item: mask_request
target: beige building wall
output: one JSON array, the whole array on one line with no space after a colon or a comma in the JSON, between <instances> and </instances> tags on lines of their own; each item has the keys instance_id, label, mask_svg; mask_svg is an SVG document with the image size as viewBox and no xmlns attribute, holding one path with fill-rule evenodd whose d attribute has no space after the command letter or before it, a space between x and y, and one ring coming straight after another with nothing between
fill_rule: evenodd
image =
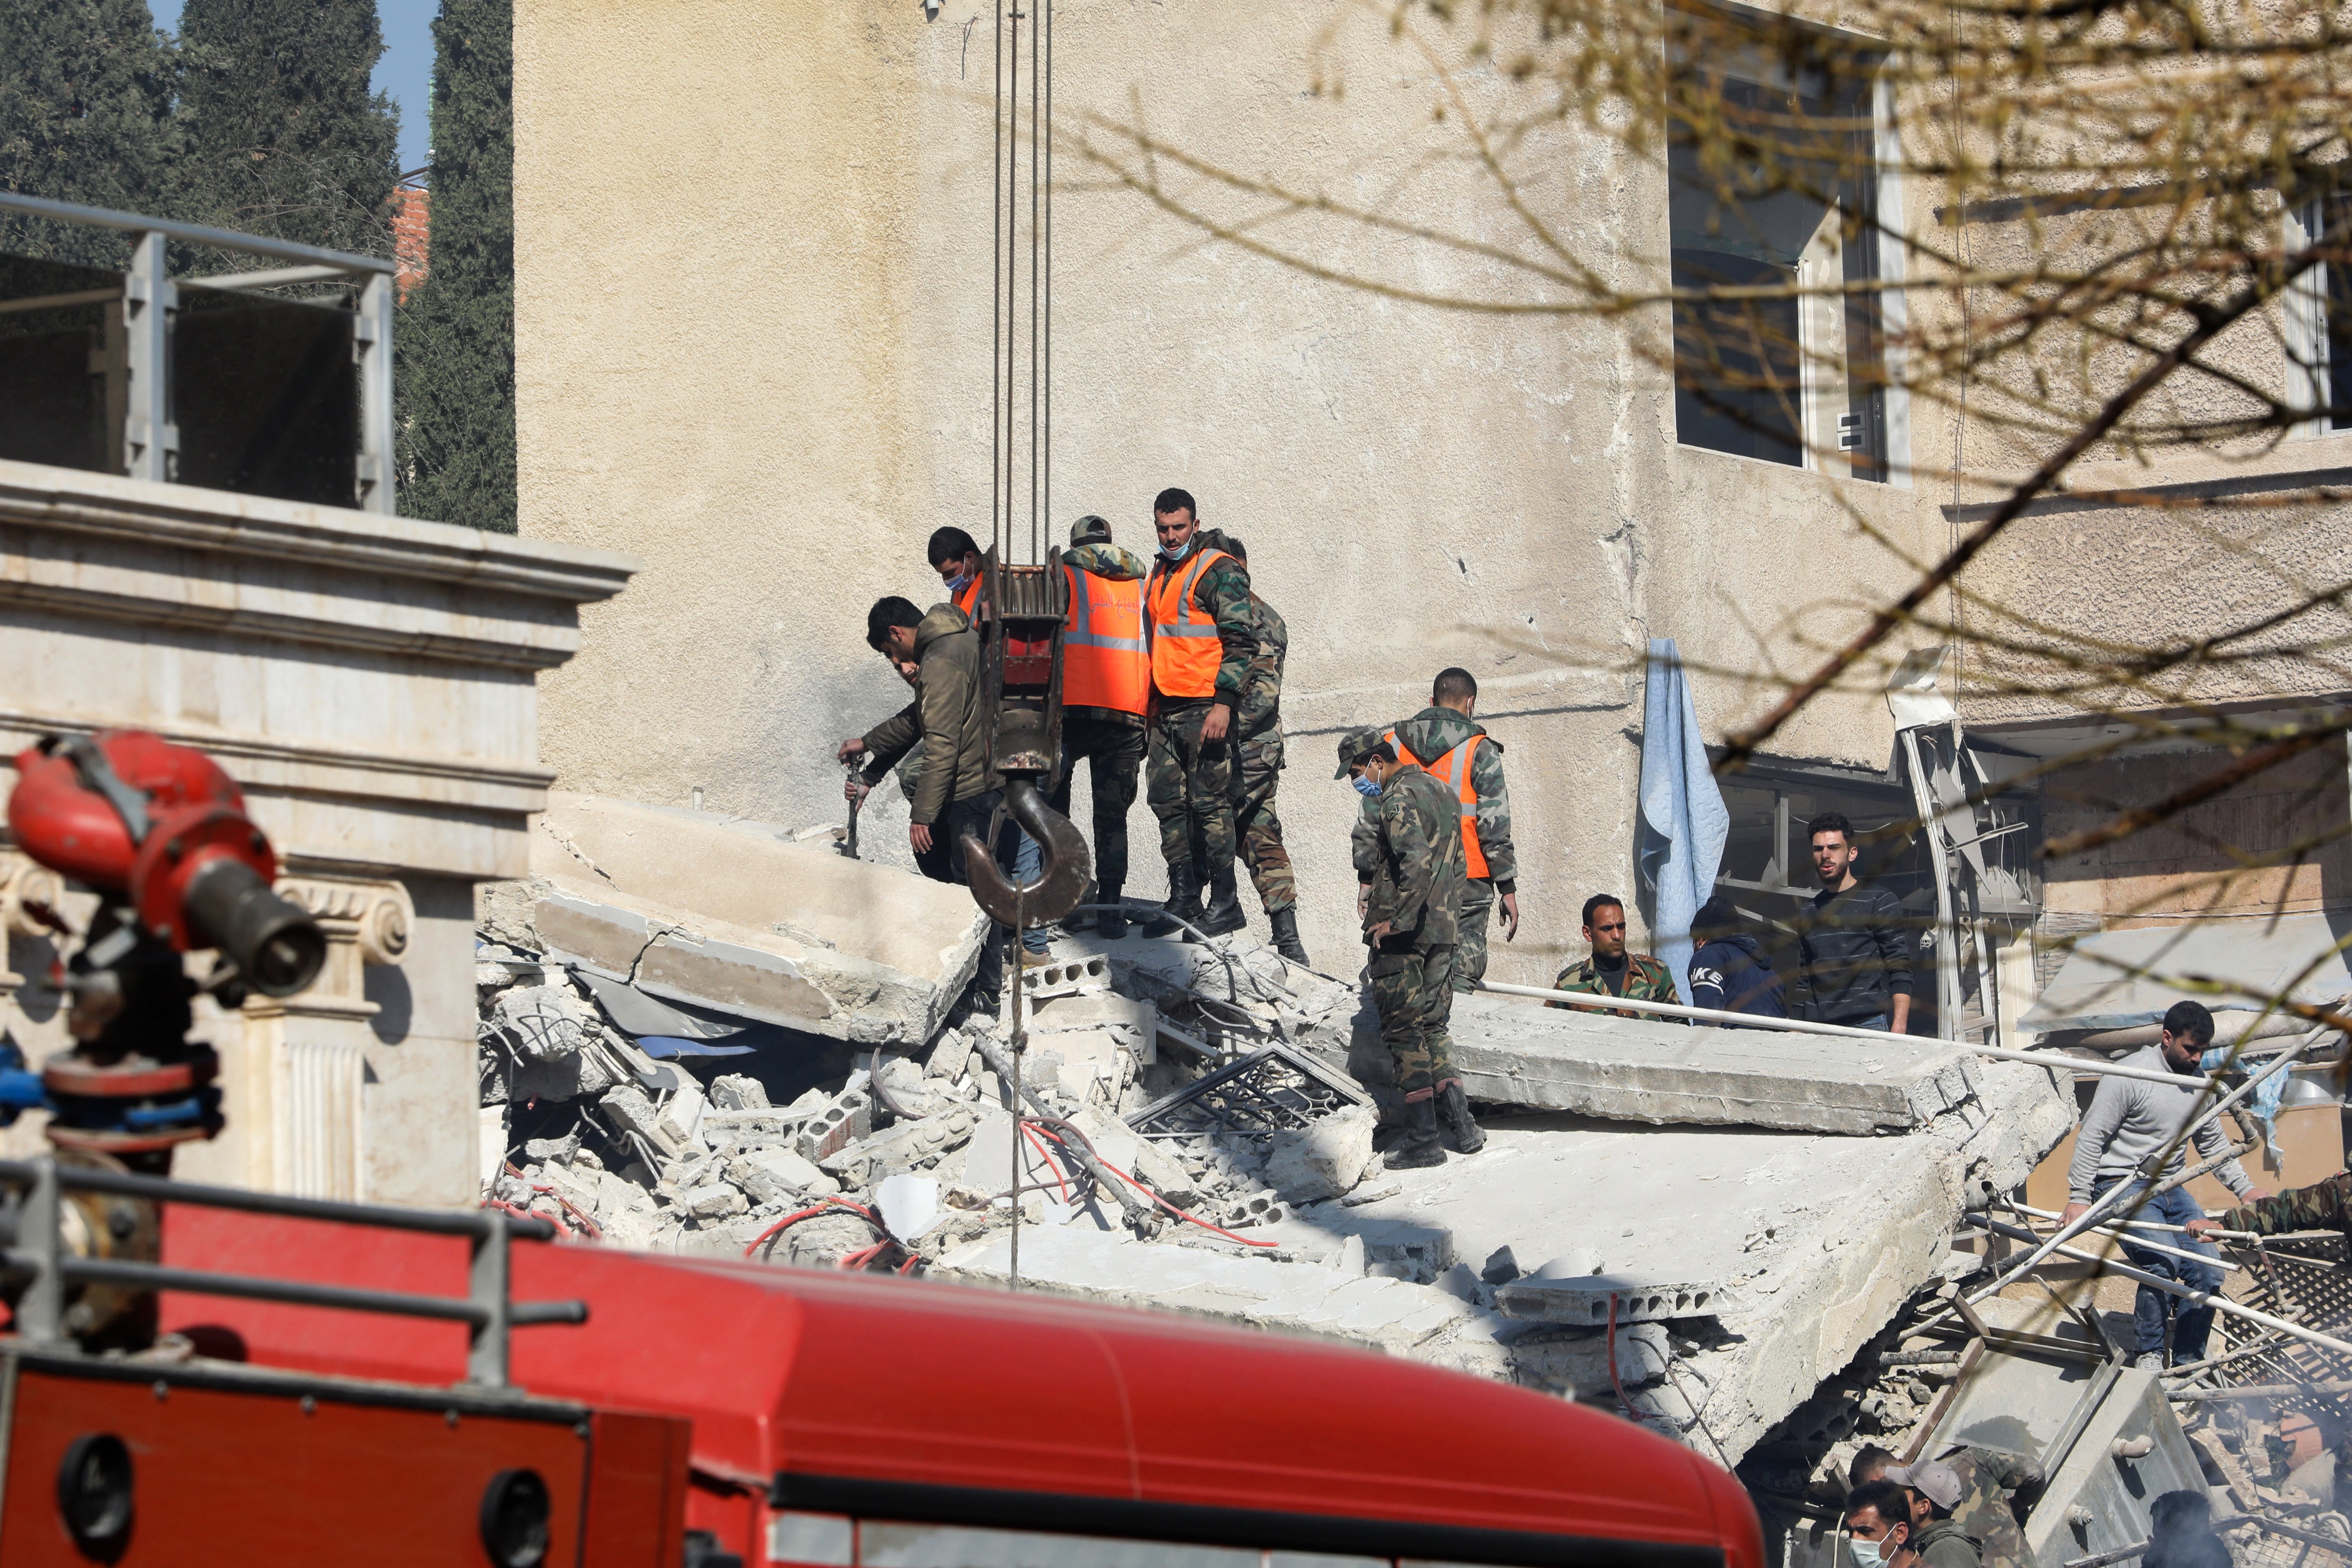
<instances>
[{"instance_id":1,"label":"beige building wall","mask_svg":"<svg viewBox=\"0 0 2352 1568\"><path fill-rule=\"evenodd\" d=\"M547 680L543 750L569 787L813 825L840 817L833 745L903 701L903 689L862 643L864 610L880 594L936 598L922 542L944 522L987 533L990 461L991 23L972 0L952 0L928 24L918 6L677 0L595 8L527 0L517 5L516 191L521 528L528 536L625 550L647 563L625 597L586 612L583 653ZM1416 711L1436 668L1460 662L1482 681L1481 717L1507 748L1528 929L1496 958L1498 978L1545 980L1571 951L1582 897L1630 886L1644 639L1678 638L1712 733L1760 711L1776 690L1706 671L1801 669L1949 538L1939 493L1848 480L1675 445L1670 386L1617 321L1447 310L1323 281L1203 236L1064 153L1055 212L1053 539L1094 510L1132 548L1148 545L1149 498L1173 483L1250 543L1255 583L1288 621L1291 767L1280 802L1316 957L1345 969L1356 942L1345 837L1355 802L1326 762L1342 730ZM1064 0L1055 10L1056 114L1141 122L1219 165L1519 244L1502 203L1464 162L1424 65L1342 6L1293 0ZM1665 252L1664 174L1601 138L1560 129L1528 198L1590 255L1635 279ZM1317 261L1428 290L1525 300L1535 294L1487 263L1442 259L1334 224L1308 237ZM1773 748L1883 769L1892 742L1885 704L1872 691L1819 702ZM1135 895L1162 890L1154 823L1137 805ZM866 824L868 843L903 842L903 807Z\"/></svg>"}]
</instances>

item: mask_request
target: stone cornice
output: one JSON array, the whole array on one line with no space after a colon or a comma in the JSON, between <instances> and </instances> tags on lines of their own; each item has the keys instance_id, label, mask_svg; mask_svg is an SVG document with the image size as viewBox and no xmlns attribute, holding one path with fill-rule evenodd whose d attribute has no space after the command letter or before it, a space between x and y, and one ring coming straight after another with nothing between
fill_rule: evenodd
<instances>
[{"instance_id":1,"label":"stone cornice","mask_svg":"<svg viewBox=\"0 0 2352 1568\"><path fill-rule=\"evenodd\" d=\"M154 627L532 671L559 664L578 649L577 606L610 597L625 586L635 563L612 552L530 542L451 526L21 463L0 462L0 605L27 614L103 619Z\"/></svg>"}]
</instances>

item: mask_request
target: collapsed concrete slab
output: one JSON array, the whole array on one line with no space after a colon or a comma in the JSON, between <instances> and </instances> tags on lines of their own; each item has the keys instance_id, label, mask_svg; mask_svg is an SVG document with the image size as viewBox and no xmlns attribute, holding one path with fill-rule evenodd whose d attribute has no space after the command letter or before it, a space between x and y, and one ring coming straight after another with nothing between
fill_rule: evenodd
<instances>
[{"instance_id":1,"label":"collapsed concrete slab","mask_svg":"<svg viewBox=\"0 0 2352 1568\"><path fill-rule=\"evenodd\" d=\"M1023 1237L1022 1285L1330 1336L1613 1405L1620 1382L1637 1414L1709 1456L1732 1464L1860 1350L1908 1298L1942 1275L1958 1218L1975 1183L2013 1187L2073 1126L2074 1100L2042 1068L1989 1062L1974 1068L1975 1097L1906 1136L1869 1139L1737 1127L1642 1127L1552 1113L1490 1117L1487 1150L1430 1170L1372 1173L1370 1194L1310 1205L1247 1236L1276 1243L1281 1261L1132 1242L1082 1219ZM1517 1321L1496 1309L1513 1279L1472 1271L1507 1251L1517 1260L1582 1258L1589 1273L1719 1284L1706 1311L1619 1327L1613 1367L1605 1327ZM940 1275L1001 1282L1010 1259L1002 1236L941 1259Z\"/></svg>"},{"instance_id":2,"label":"collapsed concrete slab","mask_svg":"<svg viewBox=\"0 0 2352 1568\"><path fill-rule=\"evenodd\" d=\"M1961 1049L1891 1036L1879 1042L1771 1031L1691 1027L1659 1020L1624 1018L1476 994L1455 998L1451 1026L1454 1060L1473 1100L1637 1121L1742 1126L1851 1135L1920 1129L1974 1096L1979 1064ZM1356 1018L1350 1068L1376 1084L1388 1075L1388 1054L1379 1046L1377 1021L1367 1006Z\"/></svg>"},{"instance_id":3,"label":"collapsed concrete slab","mask_svg":"<svg viewBox=\"0 0 2352 1568\"><path fill-rule=\"evenodd\" d=\"M550 956L663 998L860 1044L919 1044L930 1039L976 966L987 922L966 891L791 840L782 828L702 812L557 793L533 827L531 868L538 884L531 921Z\"/></svg>"}]
</instances>

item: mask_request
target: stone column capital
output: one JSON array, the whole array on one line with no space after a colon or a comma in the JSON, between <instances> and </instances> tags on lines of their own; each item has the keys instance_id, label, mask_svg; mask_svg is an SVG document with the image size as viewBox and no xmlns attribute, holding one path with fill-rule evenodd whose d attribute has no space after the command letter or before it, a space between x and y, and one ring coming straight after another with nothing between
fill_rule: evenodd
<instances>
[{"instance_id":1,"label":"stone column capital","mask_svg":"<svg viewBox=\"0 0 2352 1568\"><path fill-rule=\"evenodd\" d=\"M331 941L353 942L365 964L378 966L397 965L403 961L410 943L415 917L413 900L404 885L395 880L352 879L309 874L280 879L275 890L309 911L320 924Z\"/></svg>"}]
</instances>

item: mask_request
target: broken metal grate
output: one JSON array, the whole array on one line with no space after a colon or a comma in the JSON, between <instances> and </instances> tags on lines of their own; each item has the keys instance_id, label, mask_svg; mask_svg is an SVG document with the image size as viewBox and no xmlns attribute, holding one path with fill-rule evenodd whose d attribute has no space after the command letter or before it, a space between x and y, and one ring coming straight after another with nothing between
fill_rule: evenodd
<instances>
[{"instance_id":1,"label":"broken metal grate","mask_svg":"<svg viewBox=\"0 0 2352 1568\"><path fill-rule=\"evenodd\" d=\"M2352 1338L2352 1268L2346 1268L2347 1240L2341 1234L2311 1232L2268 1238L2259 1251L2249 1244L2231 1247L2231 1256L2248 1269L2243 1289L2232 1285L2230 1293L2276 1315L2340 1338ZM2192 1384L2207 1386L2252 1387L2352 1379L2352 1360L2273 1330L2240 1334L2248 1325L2231 1324L2227 1328L2243 1353L2191 1378ZM2284 1402L2297 1406L2337 1404L2326 1396L2291 1397Z\"/></svg>"},{"instance_id":2,"label":"broken metal grate","mask_svg":"<svg viewBox=\"0 0 2352 1568\"><path fill-rule=\"evenodd\" d=\"M1126 1118L1127 1126L1142 1136L1157 1139L1191 1139L1223 1133L1265 1137L1277 1131L1299 1129L1348 1106L1369 1103L1370 1098L1347 1077L1298 1050L1276 1042L1235 1060Z\"/></svg>"}]
</instances>

